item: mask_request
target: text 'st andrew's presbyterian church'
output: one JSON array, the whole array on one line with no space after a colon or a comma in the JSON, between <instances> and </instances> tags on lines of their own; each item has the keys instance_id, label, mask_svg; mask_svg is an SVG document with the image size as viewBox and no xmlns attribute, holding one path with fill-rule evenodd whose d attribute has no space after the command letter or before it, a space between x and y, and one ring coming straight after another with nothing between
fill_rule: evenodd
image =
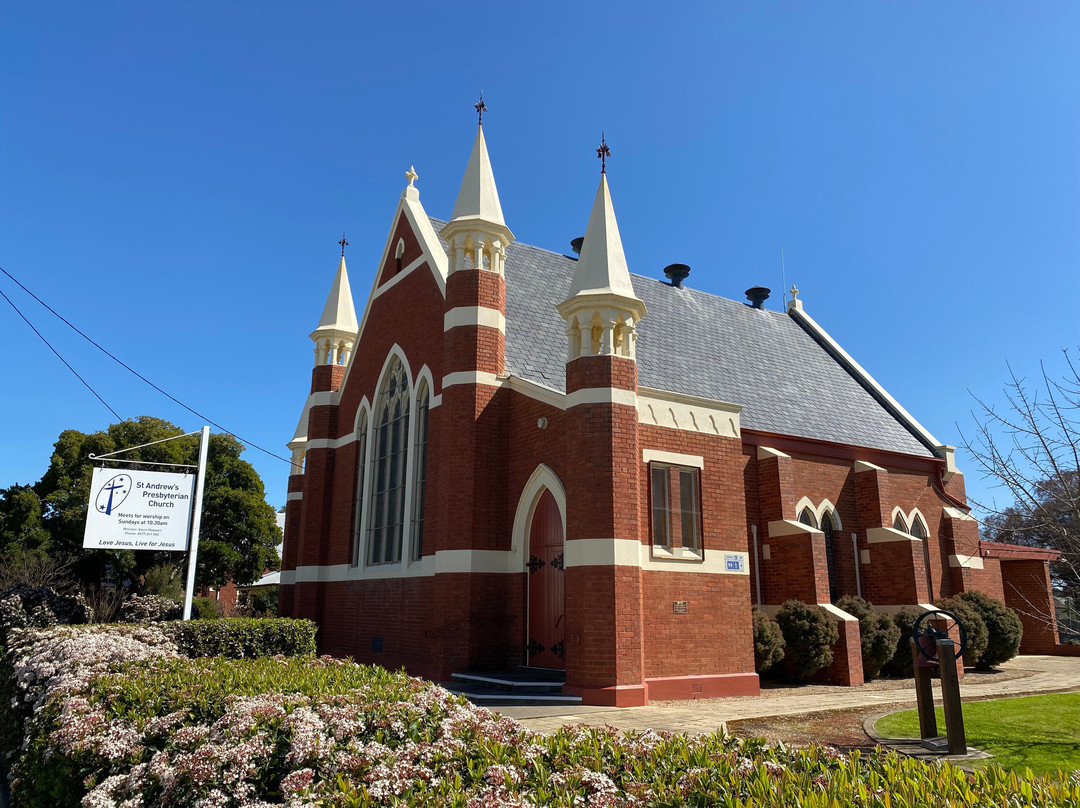
<instances>
[{"instance_id":1,"label":"text 'st andrew's presbyterian church'","mask_svg":"<svg viewBox=\"0 0 1080 808\"><path fill-rule=\"evenodd\" d=\"M524 665L565 671L564 691L590 704L637 705L660 699L756 694L750 606L772 611L791 598L823 605L841 627L828 678L842 683L862 683L858 621L832 605L842 594L859 594L886 611L977 588L1028 614L1031 601L1051 614L1047 552L981 541L949 446L941 445L793 300L784 312L764 310L756 288L748 305L684 287L685 266L668 267L668 281L629 273L605 173L600 182L577 258L518 243L505 222L481 127L449 221L428 217L409 172L362 317L358 324L343 256L318 326L311 388L293 440L280 595L280 613L318 622L320 651L447 681L454 672L504 670ZM1044 622L1025 616L1024 652L1052 652L1059 638Z\"/></svg>"}]
</instances>

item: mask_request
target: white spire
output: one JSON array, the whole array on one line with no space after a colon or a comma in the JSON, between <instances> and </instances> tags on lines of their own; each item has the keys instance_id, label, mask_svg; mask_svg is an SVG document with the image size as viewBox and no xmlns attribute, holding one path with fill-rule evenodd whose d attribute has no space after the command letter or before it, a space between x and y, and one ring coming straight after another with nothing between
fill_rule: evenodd
<instances>
[{"instance_id":1,"label":"white spire","mask_svg":"<svg viewBox=\"0 0 1080 808\"><path fill-rule=\"evenodd\" d=\"M500 201L481 124L477 133L455 205L452 212L451 220L476 219L505 227Z\"/></svg>"},{"instance_id":2,"label":"white spire","mask_svg":"<svg viewBox=\"0 0 1080 808\"><path fill-rule=\"evenodd\" d=\"M309 335L316 343L316 364L346 364L359 330L344 256L342 254L337 271L317 328Z\"/></svg>"},{"instance_id":3,"label":"white spire","mask_svg":"<svg viewBox=\"0 0 1080 808\"><path fill-rule=\"evenodd\" d=\"M590 216L570 292L571 297L581 294L613 294L636 299L629 273L605 174L601 174L601 179Z\"/></svg>"},{"instance_id":4,"label":"white spire","mask_svg":"<svg viewBox=\"0 0 1080 808\"><path fill-rule=\"evenodd\" d=\"M619 355L635 359L636 323L647 314L644 303L636 296L630 277L606 178L603 172L586 231L580 255L572 282L568 299L558 305L557 309L568 325L568 361L583 355Z\"/></svg>"}]
</instances>

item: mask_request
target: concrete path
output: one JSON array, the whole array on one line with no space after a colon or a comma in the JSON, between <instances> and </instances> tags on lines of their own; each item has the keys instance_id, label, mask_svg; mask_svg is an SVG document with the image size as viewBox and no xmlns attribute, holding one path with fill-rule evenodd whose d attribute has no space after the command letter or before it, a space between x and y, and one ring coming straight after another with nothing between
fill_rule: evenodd
<instances>
[{"instance_id":1,"label":"concrete path","mask_svg":"<svg viewBox=\"0 0 1080 808\"><path fill-rule=\"evenodd\" d=\"M909 685L891 689L832 687L783 688L778 694L766 691L762 696L680 702L665 702L638 708L619 708L571 706L549 707L492 707L495 711L514 718L530 729L541 732L551 732L566 724L610 725L623 731L653 729L677 732L701 733L714 732L727 722L744 719L803 714L840 709L850 709L881 705L882 713L915 705L914 682L909 680ZM1005 681L979 683L974 675L967 676L959 682L963 700L1028 695L1050 692L1080 690L1080 657L1022 656L1002 665L1001 669L1017 675ZM940 692L935 682L935 694Z\"/></svg>"}]
</instances>

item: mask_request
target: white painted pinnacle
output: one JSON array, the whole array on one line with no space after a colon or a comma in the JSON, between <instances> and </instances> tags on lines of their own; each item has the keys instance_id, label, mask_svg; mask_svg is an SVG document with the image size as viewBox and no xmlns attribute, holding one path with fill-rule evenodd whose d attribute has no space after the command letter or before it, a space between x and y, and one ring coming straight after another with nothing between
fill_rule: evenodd
<instances>
[{"instance_id":1,"label":"white painted pinnacle","mask_svg":"<svg viewBox=\"0 0 1080 808\"><path fill-rule=\"evenodd\" d=\"M482 127L479 127L458 196L452 212L451 221L468 218L478 219L505 227L505 223L485 141Z\"/></svg>"},{"instance_id":2,"label":"white painted pinnacle","mask_svg":"<svg viewBox=\"0 0 1080 808\"><path fill-rule=\"evenodd\" d=\"M346 267L345 259L343 255L340 260L339 266L318 325L315 333L326 332L340 332L355 335L358 330L358 325Z\"/></svg>"},{"instance_id":3,"label":"white painted pinnacle","mask_svg":"<svg viewBox=\"0 0 1080 808\"><path fill-rule=\"evenodd\" d=\"M632 286L607 182L606 174L601 174L601 180L590 216L583 243L570 291L570 298L584 294L612 294L636 300L636 295Z\"/></svg>"}]
</instances>

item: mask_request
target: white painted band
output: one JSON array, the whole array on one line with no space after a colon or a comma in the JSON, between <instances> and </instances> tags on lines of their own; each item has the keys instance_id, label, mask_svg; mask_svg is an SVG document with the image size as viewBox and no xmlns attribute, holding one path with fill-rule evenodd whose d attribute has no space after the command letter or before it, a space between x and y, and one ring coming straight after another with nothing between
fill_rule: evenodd
<instances>
[{"instance_id":1,"label":"white painted band","mask_svg":"<svg viewBox=\"0 0 1080 808\"><path fill-rule=\"evenodd\" d=\"M444 375L442 382L443 389L450 386L466 384L473 384L498 387L502 387L503 381L496 374L478 371L459 371Z\"/></svg>"},{"instance_id":2,"label":"white painted band","mask_svg":"<svg viewBox=\"0 0 1080 808\"><path fill-rule=\"evenodd\" d=\"M952 567L984 570L984 562L982 558L978 556L973 556L957 554L953 555L949 555L949 566Z\"/></svg>"},{"instance_id":3,"label":"white painted band","mask_svg":"<svg viewBox=\"0 0 1080 808\"><path fill-rule=\"evenodd\" d=\"M977 522L977 519L969 513L953 507L945 507L942 509L945 517L951 519L961 521L968 521Z\"/></svg>"},{"instance_id":4,"label":"white painted band","mask_svg":"<svg viewBox=\"0 0 1080 808\"><path fill-rule=\"evenodd\" d=\"M303 500L303 492L289 492L286 497L286 501Z\"/></svg>"},{"instance_id":5,"label":"white painted band","mask_svg":"<svg viewBox=\"0 0 1080 808\"><path fill-rule=\"evenodd\" d=\"M503 313L495 309L484 307L472 306L474 307L456 307L446 312L444 316L444 331L448 331L457 326L479 325L494 328L505 334L505 317Z\"/></svg>"},{"instance_id":6,"label":"white painted band","mask_svg":"<svg viewBox=\"0 0 1080 808\"><path fill-rule=\"evenodd\" d=\"M588 388L572 392L566 396L566 409L581 404L606 404L611 403L637 407L637 395L634 391L615 388Z\"/></svg>"},{"instance_id":7,"label":"white painted band","mask_svg":"<svg viewBox=\"0 0 1080 808\"><path fill-rule=\"evenodd\" d=\"M645 449L643 452L643 462L648 463L652 462L704 469L704 460L702 456L684 454L662 451Z\"/></svg>"}]
</instances>

